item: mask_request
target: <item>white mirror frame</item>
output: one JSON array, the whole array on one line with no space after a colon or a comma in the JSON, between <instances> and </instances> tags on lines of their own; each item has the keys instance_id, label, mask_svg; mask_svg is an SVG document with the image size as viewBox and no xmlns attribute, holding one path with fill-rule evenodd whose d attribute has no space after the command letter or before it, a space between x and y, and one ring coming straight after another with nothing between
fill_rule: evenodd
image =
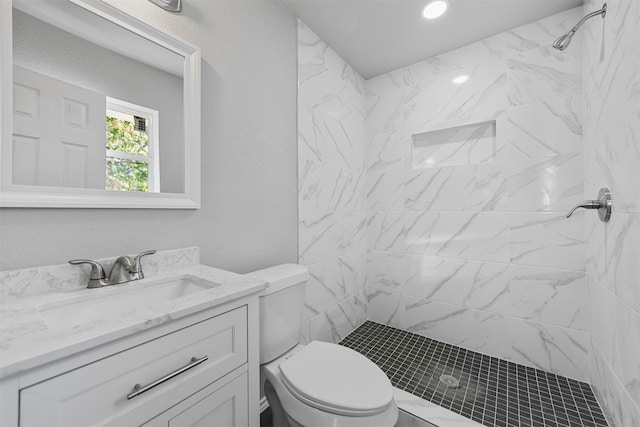
<instances>
[{"instance_id":1,"label":"white mirror frame","mask_svg":"<svg viewBox=\"0 0 640 427\"><path fill-rule=\"evenodd\" d=\"M185 156L184 166L185 176L185 193L163 193L108 191L100 189L71 188L16 185L12 184L11 158L13 91L12 1L1 0L0 5L0 133L2 145L0 151L0 207L80 208L133 208L200 209L200 148L200 114L201 94L200 90L201 56L200 49L148 25L100 0L66 0L83 8L170 50L184 57L184 134Z\"/></svg>"}]
</instances>

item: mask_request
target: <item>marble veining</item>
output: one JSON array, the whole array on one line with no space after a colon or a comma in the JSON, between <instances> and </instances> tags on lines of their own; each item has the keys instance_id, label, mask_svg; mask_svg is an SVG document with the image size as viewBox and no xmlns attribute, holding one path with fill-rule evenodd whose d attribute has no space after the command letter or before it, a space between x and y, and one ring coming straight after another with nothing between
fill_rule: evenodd
<instances>
[{"instance_id":1,"label":"marble veining","mask_svg":"<svg viewBox=\"0 0 640 427\"><path fill-rule=\"evenodd\" d=\"M583 97L579 95L568 97L561 97L512 107L508 109L507 134L508 143L500 158L505 159L523 157L539 157L578 153L582 153L582 109Z\"/></svg>"},{"instance_id":2,"label":"marble veining","mask_svg":"<svg viewBox=\"0 0 640 427\"><path fill-rule=\"evenodd\" d=\"M512 361L519 363L557 373L563 372L569 377L584 381L587 377L584 367L588 365L588 355L590 351L589 335L585 332L517 319L511 319L511 331L513 340L512 349Z\"/></svg>"},{"instance_id":3,"label":"marble veining","mask_svg":"<svg viewBox=\"0 0 640 427\"><path fill-rule=\"evenodd\" d=\"M396 168L389 168L384 171L370 174L366 176L366 206L369 211L387 211L400 210L404 201L403 197L404 193L403 188L403 170L398 167Z\"/></svg>"},{"instance_id":4,"label":"marble veining","mask_svg":"<svg viewBox=\"0 0 640 427\"><path fill-rule=\"evenodd\" d=\"M394 388L394 399L399 409L401 409L422 419L430 422L440 427L481 427L482 425L470 419L457 414L437 405L398 388Z\"/></svg>"},{"instance_id":5,"label":"marble veining","mask_svg":"<svg viewBox=\"0 0 640 427\"><path fill-rule=\"evenodd\" d=\"M633 426L640 425L640 411L617 377L598 350L595 350L591 358L592 381L599 401L611 425L620 426Z\"/></svg>"},{"instance_id":6,"label":"marble veining","mask_svg":"<svg viewBox=\"0 0 640 427\"><path fill-rule=\"evenodd\" d=\"M468 348L586 380L587 283L585 264L603 258L584 246L585 235L605 234L582 213L567 220L564 216L569 207L585 198L584 165L590 155L583 142L583 104L591 98L582 94L581 49L583 34L577 34L569 51L559 52L549 46L556 37L571 28L584 14L581 6L366 81L367 113L367 190L365 206L374 211L367 219L367 314L370 319L450 340ZM518 352L548 341L546 348L526 359ZM470 79L462 85L453 85L451 79L465 73ZM598 152L598 159L613 155ZM622 152L628 145L615 144Z\"/></svg>"},{"instance_id":7,"label":"marble veining","mask_svg":"<svg viewBox=\"0 0 640 427\"><path fill-rule=\"evenodd\" d=\"M637 112L638 108L637 100L640 95L640 76L638 72L638 63L640 63L640 50L637 43L640 33L637 23L640 19L640 9L634 0L616 0L608 4L607 16L605 20L594 20L585 25L585 60L584 75L587 81L585 87L587 113L590 119L588 123L595 137L599 138L607 134L631 114ZM584 9L596 9L602 6L600 2L587 1Z\"/></svg>"},{"instance_id":8,"label":"marble veining","mask_svg":"<svg viewBox=\"0 0 640 427\"><path fill-rule=\"evenodd\" d=\"M404 297L398 293L375 289L367 289L367 318L389 326L393 326L402 329L406 329L405 308Z\"/></svg>"},{"instance_id":9,"label":"marble veining","mask_svg":"<svg viewBox=\"0 0 640 427\"><path fill-rule=\"evenodd\" d=\"M580 68L580 64L574 52L569 50L560 52L548 45L522 53L516 54L508 59L508 71L507 88L510 105L521 105L533 102L538 102L561 96L572 96L580 93L582 82ZM578 40L574 40L571 44L577 44Z\"/></svg>"},{"instance_id":10,"label":"marble veining","mask_svg":"<svg viewBox=\"0 0 640 427\"><path fill-rule=\"evenodd\" d=\"M509 335L504 333L504 317L500 315L483 311L468 309L459 306L409 297L405 297L406 330L465 348L475 348L480 352L491 355L500 355L504 357L510 353L510 342Z\"/></svg>"},{"instance_id":11,"label":"marble veining","mask_svg":"<svg viewBox=\"0 0 640 427\"><path fill-rule=\"evenodd\" d=\"M509 227L511 234L511 241L509 247L510 259L512 263L549 267L564 268L575 270L583 270L585 265L583 231L584 233L584 213L582 212L567 219L564 214L535 212L531 213L509 213Z\"/></svg>"},{"instance_id":12,"label":"marble veining","mask_svg":"<svg viewBox=\"0 0 640 427\"><path fill-rule=\"evenodd\" d=\"M625 337L624 346L634 349L640 349L640 314L632 308L625 304L618 302L616 313L616 328L621 337ZM640 402L640 358L637 357L637 353L626 351L622 345L619 345L618 350L620 354L620 377L625 388L628 393L635 402Z\"/></svg>"},{"instance_id":13,"label":"marble veining","mask_svg":"<svg viewBox=\"0 0 640 427\"><path fill-rule=\"evenodd\" d=\"M592 275L588 275L589 287L589 310L590 314L589 323L589 330L593 344L593 348L598 351L606 360L613 371L621 375L621 355L619 350L624 345L618 341L628 338L612 332L616 330L617 325L616 318L619 308L619 303L612 291L596 283Z\"/></svg>"},{"instance_id":14,"label":"marble veining","mask_svg":"<svg viewBox=\"0 0 640 427\"><path fill-rule=\"evenodd\" d=\"M584 331L588 331L586 310L587 308L587 284L584 272L544 269L522 266L510 266L508 279L509 283L511 315L520 318Z\"/></svg>"},{"instance_id":15,"label":"marble veining","mask_svg":"<svg viewBox=\"0 0 640 427\"><path fill-rule=\"evenodd\" d=\"M80 266L68 264L41 266L16 270L0 271L0 298L26 297L46 293L71 291L86 288L91 270L90 266L84 265ZM195 247L181 249L160 251L155 254L142 259L143 270L146 275L155 275L165 270L194 265L199 263L199 248ZM110 270L117 256L113 257L97 259L103 266L107 275ZM133 256L137 254L127 254Z\"/></svg>"},{"instance_id":16,"label":"marble veining","mask_svg":"<svg viewBox=\"0 0 640 427\"><path fill-rule=\"evenodd\" d=\"M316 263L325 260L350 253L354 241L354 237L357 230L353 226L354 215L349 212L337 212L316 212L301 213L300 230L300 238L299 259L304 265Z\"/></svg>"},{"instance_id":17,"label":"marble veining","mask_svg":"<svg viewBox=\"0 0 640 427\"><path fill-rule=\"evenodd\" d=\"M509 261L509 231L507 215L500 213L487 213L481 212L465 213L459 212L437 213L426 212L414 214L409 213L405 214L406 248L407 252L433 255L448 256L491 261Z\"/></svg>"},{"instance_id":18,"label":"marble veining","mask_svg":"<svg viewBox=\"0 0 640 427\"><path fill-rule=\"evenodd\" d=\"M259 291L265 287L265 283L245 276L198 264L165 266L158 272L138 281L97 289L78 288L62 291L55 290L34 295L3 298L0 307L0 348L2 355L0 362L0 379L35 367L61 359L80 351L125 337L138 332ZM219 284L215 287L174 299L146 305L142 302L136 310L128 311L125 315L96 318L81 325L67 328L50 326L40 314L38 307L75 297L91 295L123 295L159 278L180 275L191 275ZM168 253L165 259L185 259L173 253ZM197 248L185 251L192 255L197 255Z\"/></svg>"},{"instance_id":19,"label":"marble veining","mask_svg":"<svg viewBox=\"0 0 640 427\"><path fill-rule=\"evenodd\" d=\"M463 259L423 256L413 256L408 272L405 291L407 295L468 308L503 314L509 314L509 288L505 275L509 264L475 261Z\"/></svg>"},{"instance_id":20,"label":"marble veining","mask_svg":"<svg viewBox=\"0 0 640 427\"><path fill-rule=\"evenodd\" d=\"M366 82L367 113L366 118L366 135L367 147L365 155L366 170L368 174L382 171L402 162L402 143L406 138L402 124L404 103L403 74L391 72L372 79Z\"/></svg>"},{"instance_id":21,"label":"marble veining","mask_svg":"<svg viewBox=\"0 0 640 427\"><path fill-rule=\"evenodd\" d=\"M503 112L506 106L506 60L502 59L478 67L470 71L471 77L467 85L456 86L451 84L451 79L455 78L457 73L446 73L425 88L417 87L407 87L405 99L406 104L405 121L406 131L411 134L416 134L446 127L450 127L493 120ZM435 98L440 102L433 102Z\"/></svg>"},{"instance_id":22,"label":"marble veining","mask_svg":"<svg viewBox=\"0 0 640 427\"><path fill-rule=\"evenodd\" d=\"M638 285L640 281L640 239L640 215L618 213L606 231L606 260L603 284L614 291L618 297L640 312L640 289Z\"/></svg>"},{"instance_id":23,"label":"marble veining","mask_svg":"<svg viewBox=\"0 0 640 427\"><path fill-rule=\"evenodd\" d=\"M309 334L310 340L316 340L332 342L337 342L345 337L366 320L366 304L364 296L361 293L353 295L314 317L309 320Z\"/></svg>"},{"instance_id":24,"label":"marble veining","mask_svg":"<svg viewBox=\"0 0 640 427\"><path fill-rule=\"evenodd\" d=\"M502 165L494 163L476 165L443 167L421 170L411 170L406 172L404 185L405 197L404 206L406 210L417 211L485 211L506 210L507 204L507 178L505 174L505 169Z\"/></svg>"},{"instance_id":25,"label":"marble veining","mask_svg":"<svg viewBox=\"0 0 640 427\"><path fill-rule=\"evenodd\" d=\"M300 165L300 179L299 184L300 210L308 212L321 211L349 210L361 206L364 201L364 175L353 172L349 170L319 162L309 160Z\"/></svg>"},{"instance_id":26,"label":"marble veining","mask_svg":"<svg viewBox=\"0 0 640 427\"><path fill-rule=\"evenodd\" d=\"M559 34L564 34L574 26L583 16L582 8L574 8L568 10L517 28L507 31L507 35L508 45L510 52L525 52L543 46L549 45L557 38ZM581 37L581 33L577 33L573 39Z\"/></svg>"},{"instance_id":27,"label":"marble veining","mask_svg":"<svg viewBox=\"0 0 640 427\"><path fill-rule=\"evenodd\" d=\"M506 166L508 197L508 211L539 211L562 212L568 211L575 205L583 200L583 160L582 153L568 155L559 155L551 157L541 157L512 160Z\"/></svg>"},{"instance_id":28,"label":"marble veining","mask_svg":"<svg viewBox=\"0 0 640 427\"><path fill-rule=\"evenodd\" d=\"M640 272L638 260L640 256L640 178L638 164L640 160L640 106L638 102L640 95L640 27L636 24L640 19L640 3L630 0L608 0L607 19L588 22L584 27L583 70L585 106L584 128L585 166L591 172L585 175L585 197L590 197L603 185L608 186L614 196L614 214L611 221L605 224L593 219L587 221L586 247L590 305L590 328L593 351L590 356L590 371L593 387L612 425L640 425L640 370L636 356L640 351L637 338L640 334L640 291L638 287ZM598 8L602 4L594 0L586 0L584 10Z\"/></svg>"},{"instance_id":29,"label":"marble veining","mask_svg":"<svg viewBox=\"0 0 640 427\"><path fill-rule=\"evenodd\" d=\"M298 160L299 204L298 263L309 267L310 277L305 289L305 305L302 323L301 342L312 340L338 341L366 319L366 303L364 293L366 274L367 231L369 216L366 210L379 193L380 209L388 207L387 196L395 190L393 175L387 175L385 165L394 163L389 157L382 154L378 160L366 159L367 137L371 131L366 129L365 122L368 111L375 110L375 99L369 97L364 79L333 50L302 22L298 20ZM380 115L390 117L381 120L381 145L386 146L385 122L393 121L393 112L379 110ZM367 174L372 162L376 164L373 168L381 172L377 180Z\"/></svg>"},{"instance_id":30,"label":"marble veining","mask_svg":"<svg viewBox=\"0 0 640 427\"><path fill-rule=\"evenodd\" d=\"M587 155L595 173L586 175L586 185L591 191L599 189L599 182L606 182L608 186L615 189L616 208L619 212L640 213L640 169L638 165L640 161L640 122L640 111L628 117L628 118L604 137L595 141L595 143L589 146Z\"/></svg>"},{"instance_id":31,"label":"marble veining","mask_svg":"<svg viewBox=\"0 0 640 427\"><path fill-rule=\"evenodd\" d=\"M367 252L366 283L366 287L370 289L377 289L390 290L395 288L403 293L407 291L404 289L406 282L407 270L412 267L410 261L404 253L395 253L371 250Z\"/></svg>"},{"instance_id":32,"label":"marble veining","mask_svg":"<svg viewBox=\"0 0 640 427\"><path fill-rule=\"evenodd\" d=\"M398 212L383 212L370 215L367 225L367 249L372 249L396 252L404 252L406 246L404 214Z\"/></svg>"},{"instance_id":33,"label":"marble veining","mask_svg":"<svg viewBox=\"0 0 640 427\"><path fill-rule=\"evenodd\" d=\"M364 265L365 261L364 252L360 252L332 259L308 266L310 276L306 285L304 321L322 313L326 310L355 294L362 292L365 285Z\"/></svg>"}]
</instances>

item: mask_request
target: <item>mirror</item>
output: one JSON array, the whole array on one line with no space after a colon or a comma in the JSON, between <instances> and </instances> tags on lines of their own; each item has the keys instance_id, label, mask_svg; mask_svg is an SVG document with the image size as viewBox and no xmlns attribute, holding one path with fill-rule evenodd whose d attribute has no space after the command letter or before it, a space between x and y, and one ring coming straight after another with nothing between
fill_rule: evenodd
<instances>
[{"instance_id":1,"label":"mirror","mask_svg":"<svg viewBox=\"0 0 640 427\"><path fill-rule=\"evenodd\" d=\"M1 66L2 126L0 207L200 208L200 53L198 49L143 23L100 0L15 0L0 5L2 24Z\"/></svg>"}]
</instances>

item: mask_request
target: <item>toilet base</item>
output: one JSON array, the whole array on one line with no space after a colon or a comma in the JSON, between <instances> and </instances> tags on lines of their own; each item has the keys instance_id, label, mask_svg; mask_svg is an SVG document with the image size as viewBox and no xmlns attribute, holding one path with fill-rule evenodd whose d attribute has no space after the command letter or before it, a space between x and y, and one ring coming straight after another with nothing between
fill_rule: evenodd
<instances>
[{"instance_id":1,"label":"toilet base","mask_svg":"<svg viewBox=\"0 0 640 427\"><path fill-rule=\"evenodd\" d=\"M381 427L394 427L398 417L398 408L393 400L388 408L382 412L371 416L350 416L340 415L323 411L305 404L292 395L283 383L278 365L305 346L299 345L280 358L261 367L266 379L264 386L264 392L273 414L273 427L280 427L370 427L374 426Z\"/></svg>"},{"instance_id":2,"label":"toilet base","mask_svg":"<svg viewBox=\"0 0 640 427\"><path fill-rule=\"evenodd\" d=\"M265 398L266 397L272 412L272 427L303 427L303 425L290 418L284 410L276 392L272 384L267 379L264 385Z\"/></svg>"}]
</instances>

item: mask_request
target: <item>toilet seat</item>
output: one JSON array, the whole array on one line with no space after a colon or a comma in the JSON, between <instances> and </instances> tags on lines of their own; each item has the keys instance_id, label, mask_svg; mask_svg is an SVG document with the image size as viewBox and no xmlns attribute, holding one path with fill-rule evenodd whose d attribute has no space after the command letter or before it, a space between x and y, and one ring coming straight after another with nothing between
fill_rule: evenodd
<instances>
[{"instance_id":1,"label":"toilet seat","mask_svg":"<svg viewBox=\"0 0 640 427\"><path fill-rule=\"evenodd\" d=\"M317 341L313 341L279 365L282 381L290 393L302 402L320 410L335 414L353 417L364 417L379 414L387 410L393 401L393 388L387 376L371 361L359 353L343 346Z\"/></svg>"}]
</instances>

